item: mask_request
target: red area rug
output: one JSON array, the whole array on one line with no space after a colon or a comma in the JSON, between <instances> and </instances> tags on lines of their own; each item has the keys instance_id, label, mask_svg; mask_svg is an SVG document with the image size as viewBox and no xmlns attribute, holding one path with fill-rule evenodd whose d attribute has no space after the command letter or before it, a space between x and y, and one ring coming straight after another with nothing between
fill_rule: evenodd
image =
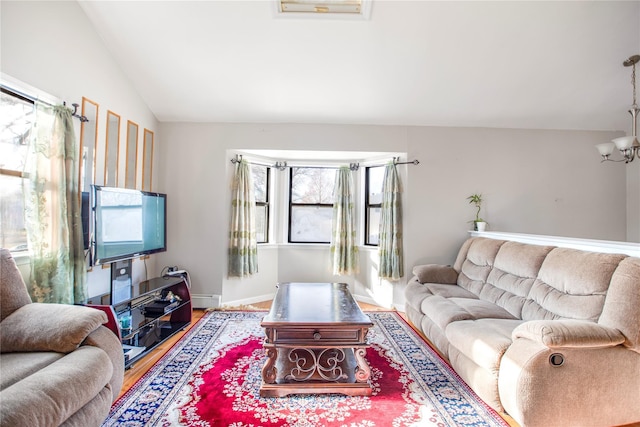
<instances>
[{"instance_id":1,"label":"red area rug","mask_svg":"<svg viewBox=\"0 0 640 427\"><path fill-rule=\"evenodd\" d=\"M104 426L165 426L296 427L451 426L508 426L504 420L477 397L455 373L396 312L367 312L374 324L368 336L371 347L367 352L367 359L372 369L371 382L374 393L369 397L349 397L335 394L315 395L296 395L280 398L260 398L261 370L266 358L262 346L263 331L259 323L265 312L210 312L125 394L113 406Z\"/></svg>"}]
</instances>

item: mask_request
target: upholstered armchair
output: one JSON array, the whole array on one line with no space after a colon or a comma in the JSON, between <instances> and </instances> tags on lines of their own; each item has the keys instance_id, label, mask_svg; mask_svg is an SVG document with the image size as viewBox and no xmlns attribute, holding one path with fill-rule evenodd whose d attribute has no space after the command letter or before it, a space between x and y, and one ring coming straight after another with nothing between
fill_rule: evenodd
<instances>
[{"instance_id":1,"label":"upholstered armchair","mask_svg":"<svg viewBox=\"0 0 640 427\"><path fill-rule=\"evenodd\" d=\"M123 380L124 360L121 343L112 331L101 325L108 320L103 312L88 307L72 305L32 303L22 277L9 250L0 249L0 403L0 426L99 426L106 417L113 401L118 397Z\"/></svg>"}]
</instances>

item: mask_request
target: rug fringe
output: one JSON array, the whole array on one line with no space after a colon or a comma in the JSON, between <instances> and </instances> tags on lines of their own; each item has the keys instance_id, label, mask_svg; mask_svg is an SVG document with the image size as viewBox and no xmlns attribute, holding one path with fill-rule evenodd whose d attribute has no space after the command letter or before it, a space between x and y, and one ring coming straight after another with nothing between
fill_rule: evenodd
<instances>
[{"instance_id":1,"label":"rug fringe","mask_svg":"<svg viewBox=\"0 0 640 427\"><path fill-rule=\"evenodd\" d=\"M205 309L205 312L224 311L269 311L266 309L258 307L248 304L243 304L241 305L231 306L223 305L219 307L214 307Z\"/></svg>"}]
</instances>

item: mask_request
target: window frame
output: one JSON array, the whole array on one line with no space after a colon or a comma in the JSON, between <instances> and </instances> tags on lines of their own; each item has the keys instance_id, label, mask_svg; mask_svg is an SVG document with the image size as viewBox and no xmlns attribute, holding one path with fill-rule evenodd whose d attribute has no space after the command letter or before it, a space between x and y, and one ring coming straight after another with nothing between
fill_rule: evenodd
<instances>
[{"instance_id":1,"label":"window frame","mask_svg":"<svg viewBox=\"0 0 640 427\"><path fill-rule=\"evenodd\" d=\"M371 166L365 166L365 172L364 199L364 225L363 229L364 233L364 237L363 242L365 246L378 247L380 243L371 243L370 240L370 212L369 214L371 208L382 208L382 200L378 203L370 203L370 170L374 168L383 168L386 166L378 165Z\"/></svg>"},{"instance_id":2,"label":"window frame","mask_svg":"<svg viewBox=\"0 0 640 427\"><path fill-rule=\"evenodd\" d=\"M272 167L270 166L259 164L250 164L251 167L255 166L264 167L266 171L265 190L265 201L263 202L256 200L255 205L257 210L258 207L264 207L265 213L265 227L264 234L265 240L261 241L257 239L257 232L256 235L256 240L257 244L268 244L270 240L270 204L271 182L271 173Z\"/></svg>"},{"instance_id":3,"label":"window frame","mask_svg":"<svg viewBox=\"0 0 640 427\"><path fill-rule=\"evenodd\" d=\"M25 180L29 180L29 174L21 170L0 167L0 175L7 177L10 179L16 179L20 180L20 186L24 188ZM34 114L35 114L35 103L34 99L28 97L2 84L0 87L0 92L5 95L15 98L25 103L32 105ZM19 247L25 247L22 249L9 249L12 253L28 251L28 240L16 246ZM24 211L24 205L22 207Z\"/></svg>"},{"instance_id":4,"label":"window frame","mask_svg":"<svg viewBox=\"0 0 640 427\"><path fill-rule=\"evenodd\" d=\"M292 220L294 207L312 207L329 208L333 209L333 201L330 203L293 203L293 169L326 169L337 170L337 166L290 166L289 169L288 192L288 210L287 233L287 242L290 244L331 244L331 239L328 241L292 241Z\"/></svg>"}]
</instances>

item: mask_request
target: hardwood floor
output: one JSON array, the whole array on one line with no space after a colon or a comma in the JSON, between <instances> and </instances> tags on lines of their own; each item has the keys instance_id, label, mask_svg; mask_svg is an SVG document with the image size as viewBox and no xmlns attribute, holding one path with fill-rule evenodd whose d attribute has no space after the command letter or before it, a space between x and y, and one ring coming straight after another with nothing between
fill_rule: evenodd
<instances>
[{"instance_id":1,"label":"hardwood floor","mask_svg":"<svg viewBox=\"0 0 640 427\"><path fill-rule=\"evenodd\" d=\"M123 395L178 341L201 319L206 311L197 309L193 311L193 318L190 326L184 330L178 333L157 347L147 355L135 363L129 369L125 371L123 386L119 396ZM386 311L389 309L378 306L361 302L357 302L363 311ZM266 301L253 304L249 307L256 309L270 310L272 301ZM506 414L500 414L511 427L519 427L519 424ZM403 317L406 321L406 315L402 312L397 312Z\"/></svg>"}]
</instances>

